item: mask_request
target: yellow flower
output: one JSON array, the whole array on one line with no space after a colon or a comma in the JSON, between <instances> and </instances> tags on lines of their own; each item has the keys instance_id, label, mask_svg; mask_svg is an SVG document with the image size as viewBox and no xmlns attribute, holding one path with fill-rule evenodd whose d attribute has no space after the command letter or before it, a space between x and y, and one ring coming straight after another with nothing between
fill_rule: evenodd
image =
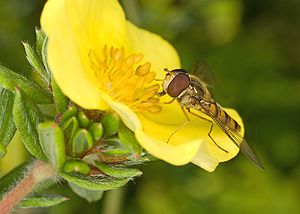
<instances>
[{"instance_id":1,"label":"yellow flower","mask_svg":"<svg viewBox=\"0 0 300 214\"><path fill-rule=\"evenodd\" d=\"M49 0L44 7L41 19L41 24L49 38L48 49L48 63L56 81L64 93L74 102L86 109L112 110L118 113L125 124L134 132L137 139L144 149L156 157L174 165L182 165L192 162L208 171L213 171L219 163L233 158L239 150L217 126L215 126L212 135L221 147L228 151L228 154L219 149L207 136L210 126L208 122L190 116L191 122L184 128L177 132L167 144L167 140L172 132L187 120L182 113L178 103L166 104L161 104L156 96L161 83L154 79L163 79L165 75L164 68L172 69L180 68L180 61L176 51L171 45L159 36L137 27L126 20L123 10L116 0ZM226 109L229 114L241 124L241 119L234 110ZM167 96L162 98L162 102L170 100Z\"/></svg>"}]
</instances>

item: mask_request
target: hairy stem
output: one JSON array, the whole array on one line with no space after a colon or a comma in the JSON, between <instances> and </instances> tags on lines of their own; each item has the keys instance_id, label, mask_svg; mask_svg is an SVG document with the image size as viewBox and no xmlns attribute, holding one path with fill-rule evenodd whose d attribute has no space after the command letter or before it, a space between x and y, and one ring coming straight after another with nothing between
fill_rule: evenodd
<instances>
[{"instance_id":1,"label":"hairy stem","mask_svg":"<svg viewBox=\"0 0 300 214\"><path fill-rule=\"evenodd\" d=\"M31 167L29 167L24 176L23 179L18 180L10 190L2 199L0 202L0 214L4 214L8 213L25 197L41 182L54 176L55 176L55 170L47 163L40 160L36 160Z\"/></svg>"}]
</instances>

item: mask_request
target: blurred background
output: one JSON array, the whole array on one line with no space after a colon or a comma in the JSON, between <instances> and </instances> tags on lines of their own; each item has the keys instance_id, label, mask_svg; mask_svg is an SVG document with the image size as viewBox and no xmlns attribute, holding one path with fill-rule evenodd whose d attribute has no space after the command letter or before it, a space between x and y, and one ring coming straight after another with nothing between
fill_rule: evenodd
<instances>
[{"instance_id":1,"label":"blurred background","mask_svg":"<svg viewBox=\"0 0 300 214\"><path fill-rule=\"evenodd\" d=\"M157 213L173 214L190 213L245 213L271 213L275 214L288 213L300 213L300 52L300 1L296 0L276 1L270 0L123 0L122 3L130 20L139 26L163 36L176 48L181 58L183 67L189 69L199 60L207 63L213 72L217 82L214 92L215 99L224 106L236 108L244 120L246 131L246 139L265 165L266 171L262 172L241 155L229 162L220 165L214 173L209 173L191 164L177 168L158 160L143 166L144 175L122 189L105 193L103 199L96 203L89 204L71 192L68 187L62 184L53 188L69 196L71 200L56 207L46 209L24 210L19 213L82 213L83 209L87 213L103 213L107 214L128 213L152 214ZM34 42L34 27L39 25L39 17L45 1L27 0L0 0L0 63L27 76L30 68L26 62L21 40ZM1 160L1 175L27 158L26 154L16 138L15 144L9 146L10 159Z\"/></svg>"}]
</instances>

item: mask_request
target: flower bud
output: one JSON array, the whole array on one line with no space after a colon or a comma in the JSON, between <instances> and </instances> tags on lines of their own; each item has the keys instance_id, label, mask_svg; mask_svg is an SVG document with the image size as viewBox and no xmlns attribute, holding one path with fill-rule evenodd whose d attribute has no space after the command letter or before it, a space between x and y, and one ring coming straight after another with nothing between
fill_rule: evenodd
<instances>
[{"instance_id":1,"label":"flower bud","mask_svg":"<svg viewBox=\"0 0 300 214\"><path fill-rule=\"evenodd\" d=\"M63 113L62 118L60 122L61 125L65 125L63 124L68 121L71 117L76 116L77 116L78 111L76 107L75 106L71 106Z\"/></svg>"},{"instance_id":2,"label":"flower bud","mask_svg":"<svg viewBox=\"0 0 300 214\"><path fill-rule=\"evenodd\" d=\"M89 173L90 169L88 165L84 162L80 160L69 160L65 163L64 167L64 171L67 172L75 172L80 173L85 175Z\"/></svg>"},{"instance_id":3,"label":"flower bud","mask_svg":"<svg viewBox=\"0 0 300 214\"><path fill-rule=\"evenodd\" d=\"M81 127L86 128L89 126L90 122L89 118L82 112L79 112L77 116L79 123Z\"/></svg>"},{"instance_id":4,"label":"flower bud","mask_svg":"<svg viewBox=\"0 0 300 214\"><path fill-rule=\"evenodd\" d=\"M78 157L80 156L93 147L93 139L90 133L85 129L79 129L75 134L72 140L71 145L71 152L74 157Z\"/></svg>"},{"instance_id":5,"label":"flower bud","mask_svg":"<svg viewBox=\"0 0 300 214\"><path fill-rule=\"evenodd\" d=\"M94 142L96 142L101 139L101 138L103 134L103 127L101 123L93 123L88 130L89 130L89 131L93 137Z\"/></svg>"},{"instance_id":6,"label":"flower bud","mask_svg":"<svg viewBox=\"0 0 300 214\"><path fill-rule=\"evenodd\" d=\"M117 114L113 113L109 113L111 114L105 114L102 119L101 122L103 126L104 130L104 134L103 132L104 137L108 137L113 135L117 133L118 132L120 120Z\"/></svg>"}]
</instances>

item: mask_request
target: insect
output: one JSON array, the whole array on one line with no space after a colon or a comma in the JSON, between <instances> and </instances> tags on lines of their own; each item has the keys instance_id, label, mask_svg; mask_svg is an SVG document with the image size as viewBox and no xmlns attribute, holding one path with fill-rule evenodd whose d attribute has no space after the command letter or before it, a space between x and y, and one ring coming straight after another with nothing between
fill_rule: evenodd
<instances>
[{"instance_id":1,"label":"insect","mask_svg":"<svg viewBox=\"0 0 300 214\"><path fill-rule=\"evenodd\" d=\"M210 129L208 135L218 148L227 153L228 152L217 144L211 135L215 123L228 137L242 152L245 156L261 169L264 169L264 167L240 133L241 127L231 116L226 113L218 103L213 100L210 89L213 83L213 79L211 74L207 68L207 66L202 63L198 63L193 70L192 74L187 73L184 69L179 69L171 70L165 69L166 75L162 83L163 90L157 96L163 96L167 94L173 99L166 103L171 103L175 100L177 100L187 120L184 124L176 129L170 136L168 140L179 130L185 126L190 122L187 112L192 115L211 123ZM198 110L208 116L209 119L203 117L191 111L190 109Z\"/></svg>"}]
</instances>

